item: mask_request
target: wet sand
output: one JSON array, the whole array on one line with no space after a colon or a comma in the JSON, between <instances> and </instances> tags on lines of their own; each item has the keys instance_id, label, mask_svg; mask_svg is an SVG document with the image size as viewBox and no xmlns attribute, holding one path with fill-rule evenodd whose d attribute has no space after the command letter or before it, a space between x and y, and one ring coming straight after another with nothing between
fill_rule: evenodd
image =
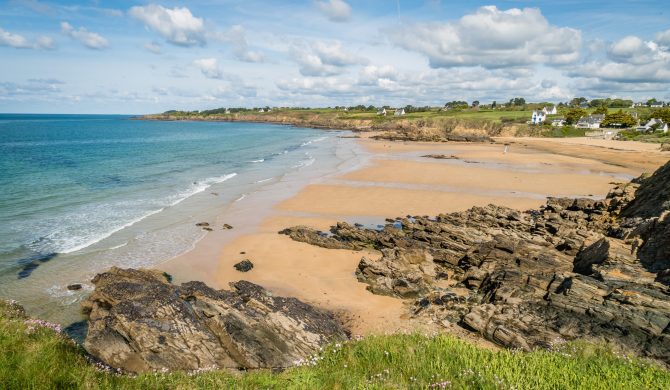
<instances>
[{"instance_id":1,"label":"wet sand","mask_svg":"<svg viewBox=\"0 0 670 390\"><path fill-rule=\"evenodd\" d=\"M387 333L417 329L401 300L370 294L356 278L354 273L361 256L379 256L379 253L324 249L295 241L276 232L289 226L306 225L325 230L337 221L382 223L384 217L411 215L433 215L493 203L523 210L540 206L547 196L581 196L604 197L614 182L626 181L644 172L651 172L668 160L670 154L651 149L659 146L629 142L584 140L500 139L495 144L407 143L362 139L358 141L371 155L369 163L358 170L326 178L302 187L294 196L277 201L258 223L241 231L217 230L207 235L191 252L163 264L160 268L172 273L178 282L197 278L222 289L232 281L243 279L258 283L278 295L292 296L340 314L354 334ZM243 274L233 268L234 263L249 258L254 264L253 270ZM422 157L428 154L454 155L458 158L441 160ZM223 214L217 221L242 217ZM504 154L504 143L510 144Z\"/></svg>"}]
</instances>

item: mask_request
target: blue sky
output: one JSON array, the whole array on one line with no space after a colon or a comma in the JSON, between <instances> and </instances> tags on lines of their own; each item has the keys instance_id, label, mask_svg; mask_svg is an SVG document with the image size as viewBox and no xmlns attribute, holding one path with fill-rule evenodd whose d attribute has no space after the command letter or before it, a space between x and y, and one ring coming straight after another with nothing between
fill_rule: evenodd
<instances>
[{"instance_id":1,"label":"blue sky","mask_svg":"<svg viewBox=\"0 0 670 390\"><path fill-rule=\"evenodd\" d=\"M653 97L670 101L670 16L666 2L646 0L632 1L454 1L450 0L398 1L309 0L305 1L216 0L187 2L81 1L8 0L0 2L0 112L91 113L148 113L176 109L204 109L218 107L366 105L441 105L450 100L502 101L518 95L534 101L565 101L576 96L596 97L613 96L642 100Z\"/></svg>"}]
</instances>

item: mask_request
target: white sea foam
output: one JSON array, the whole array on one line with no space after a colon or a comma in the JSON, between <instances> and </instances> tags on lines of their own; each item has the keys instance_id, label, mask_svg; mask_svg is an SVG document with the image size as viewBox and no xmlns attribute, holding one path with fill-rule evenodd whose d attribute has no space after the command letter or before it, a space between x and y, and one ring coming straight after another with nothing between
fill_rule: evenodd
<instances>
[{"instance_id":1,"label":"white sea foam","mask_svg":"<svg viewBox=\"0 0 670 390\"><path fill-rule=\"evenodd\" d=\"M312 140L306 141L301 144L301 147L307 146L313 143L321 142L322 141L326 139L327 137L323 136L325 137L320 137Z\"/></svg>"},{"instance_id":2,"label":"white sea foam","mask_svg":"<svg viewBox=\"0 0 670 390\"><path fill-rule=\"evenodd\" d=\"M256 160L252 160L249 162L254 163L261 163L265 161L265 159L258 159Z\"/></svg>"},{"instance_id":3,"label":"white sea foam","mask_svg":"<svg viewBox=\"0 0 670 390\"><path fill-rule=\"evenodd\" d=\"M99 242L124 229L130 227L147 218L163 211L168 207L172 207L195 195L204 191L215 184L221 183L236 176L236 173L226 174L226 175L208 178L204 180L196 182L187 189L167 197L164 206L144 213L140 216L136 217L125 223L116 226L97 235L86 237L79 235L71 235L70 233L59 230L45 237L49 241L54 245L49 251L65 254L79 251ZM64 235L61 233L66 233L66 238L58 237Z\"/></svg>"},{"instance_id":4,"label":"white sea foam","mask_svg":"<svg viewBox=\"0 0 670 390\"><path fill-rule=\"evenodd\" d=\"M195 182L187 189L171 197L171 198L175 199L168 206L174 206L178 204L196 194L204 191L210 187L215 184L221 183L234 177L237 176L237 173L232 173L221 176L209 178L199 182Z\"/></svg>"},{"instance_id":5,"label":"white sea foam","mask_svg":"<svg viewBox=\"0 0 670 390\"><path fill-rule=\"evenodd\" d=\"M237 202L238 202L244 199L245 197L246 199L247 194L245 193L246 194L242 194L239 198L234 201Z\"/></svg>"},{"instance_id":6,"label":"white sea foam","mask_svg":"<svg viewBox=\"0 0 670 390\"><path fill-rule=\"evenodd\" d=\"M264 179L256 181L255 180L255 184L262 183L269 181L273 179L273 177L265 179Z\"/></svg>"}]
</instances>

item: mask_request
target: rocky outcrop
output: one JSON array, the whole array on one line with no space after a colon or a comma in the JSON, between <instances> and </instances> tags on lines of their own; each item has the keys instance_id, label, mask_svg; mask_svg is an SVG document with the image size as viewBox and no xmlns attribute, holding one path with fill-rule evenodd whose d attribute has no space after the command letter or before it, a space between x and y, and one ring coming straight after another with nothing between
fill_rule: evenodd
<instances>
[{"instance_id":1,"label":"rocky outcrop","mask_svg":"<svg viewBox=\"0 0 670 390\"><path fill-rule=\"evenodd\" d=\"M346 333L331 315L293 298L274 297L270 292L250 282L240 281L231 284L231 291L213 289L200 282L189 282L178 286L170 284L162 273L155 271L113 268L94 277L95 290L83 304L89 326L84 345L87 351L108 365L133 372L169 370L191 370L215 368L277 368L290 366L295 361L314 353L319 347L333 340L345 339Z\"/></svg>"},{"instance_id":2,"label":"rocky outcrop","mask_svg":"<svg viewBox=\"0 0 670 390\"><path fill-rule=\"evenodd\" d=\"M549 198L541 209L522 212L499 206L474 207L466 211L439 215L435 218L409 217L393 219L381 230L368 230L342 223L333 227L328 235L320 234L318 239L311 240L315 233L304 227L291 236L295 239L326 247L373 248L380 250L381 256L375 259L363 257L355 274L374 293L414 299L413 315L435 323L457 323L503 346L528 350L578 338L599 339L614 343L627 350L670 363L670 211L670 162L651 177L616 186L604 200L589 199Z\"/></svg>"},{"instance_id":3,"label":"rocky outcrop","mask_svg":"<svg viewBox=\"0 0 670 390\"><path fill-rule=\"evenodd\" d=\"M247 272L253 269L254 265L253 264L250 260L246 259L242 261L235 264L234 267L237 271L243 272Z\"/></svg>"}]
</instances>

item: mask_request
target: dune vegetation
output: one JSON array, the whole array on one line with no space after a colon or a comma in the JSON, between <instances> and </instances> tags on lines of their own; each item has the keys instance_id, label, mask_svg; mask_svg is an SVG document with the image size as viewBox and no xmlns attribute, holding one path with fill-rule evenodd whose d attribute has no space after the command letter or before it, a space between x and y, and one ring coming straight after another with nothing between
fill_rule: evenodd
<instances>
[{"instance_id":1,"label":"dune vegetation","mask_svg":"<svg viewBox=\"0 0 670 390\"><path fill-rule=\"evenodd\" d=\"M511 350L492 351L446 335L404 335L376 336L329 346L316 355L297 362L295 367L279 372L264 370L245 372L217 371L154 373L138 375L118 372L91 359L82 348L62 333L58 325L27 318L17 303L0 303L0 383L4 389L51 388L121 389L217 389L228 388L251 389L349 389L359 388L380 389L441 389L655 389L670 388L670 371L652 362L647 362L618 353L606 345L597 345L581 342L558 345L550 351L544 350L529 353Z\"/></svg>"}]
</instances>

